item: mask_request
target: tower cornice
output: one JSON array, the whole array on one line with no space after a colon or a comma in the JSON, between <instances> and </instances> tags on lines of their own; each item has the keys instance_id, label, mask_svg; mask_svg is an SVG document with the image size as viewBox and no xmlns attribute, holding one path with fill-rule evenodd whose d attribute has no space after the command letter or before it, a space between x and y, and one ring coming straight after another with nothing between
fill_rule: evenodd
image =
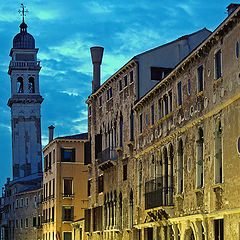
<instances>
[{"instance_id":1,"label":"tower cornice","mask_svg":"<svg viewBox=\"0 0 240 240\"><path fill-rule=\"evenodd\" d=\"M43 102L44 98L42 96L38 95L37 96L31 95L25 95L21 96L15 95L11 97L8 101L7 105L10 107L12 107L12 105L17 103L24 104L38 103L41 104Z\"/></svg>"}]
</instances>

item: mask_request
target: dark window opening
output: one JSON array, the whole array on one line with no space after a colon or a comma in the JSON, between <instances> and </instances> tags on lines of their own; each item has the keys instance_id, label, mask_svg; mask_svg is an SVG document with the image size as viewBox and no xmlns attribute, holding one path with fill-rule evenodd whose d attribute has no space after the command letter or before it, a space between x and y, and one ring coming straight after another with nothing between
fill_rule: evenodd
<instances>
[{"instance_id":1,"label":"dark window opening","mask_svg":"<svg viewBox=\"0 0 240 240\"><path fill-rule=\"evenodd\" d=\"M33 227L36 227L37 226L36 217L33 217Z\"/></svg>"},{"instance_id":2,"label":"dark window opening","mask_svg":"<svg viewBox=\"0 0 240 240\"><path fill-rule=\"evenodd\" d=\"M181 80L180 83L179 81L177 85L178 93L178 106L181 106L182 104L182 85Z\"/></svg>"},{"instance_id":3,"label":"dark window opening","mask_svg":"<svg viewBox=\"0 0 240 240\"><path fill-rule=\"evenodd\" d=\"M99 105L101 108L102 104L102 96L100 96L99 99Z\"/></svg>"},{"instance_id":4,"label":"dark window opening","mask_svg":"<svg viewBox=\"0 0 240 240\"><path fill-rule=\"evenodd\" d=\"M123 147L123 118L124 117L120 116L120 147Z\"/></svg>"},{"instance_id":5,"label":"dark window opening","mask_svg":"<svg viewBox=\"0 0 240 240\"><path fill-rule=\"evenodd\" d=\"M23 93L24 92L23 89L23 78L22 77L18 77L17 82L17 93Z\"/></svg>"},{"instance_id":6,"label":"dark window opening","mask_svg":"<svg viewBox=\"0 0 240 240\"><path fill-rule=\"evenodd\" d=\"M34 78L32 77L31 78L30 76L29 81L28 87L29 93L35 93L35 89Z\"/></svg>"},{"instance_id":7,"label":"dark window opening","mask_svg":"<svg viewBox=\"0 0 240 240\"><path fill-rule=\"evenodd\" d=\"M154 125L154 113L155 115L154 110L154 103L151 107L151 124Z\"/></svg>"},{"instance_id":8,"label":"dark window opening","mask_svg":"<svg viewBox=\"0 0 240 240\"><path fill-rule=\"evenodd\" d=\"M222 77L222 62L221 57L222 53L221 55L221 50L219 50L215 55L215 74L216 80Z\"/></svg>"},{"instance_id":9,"label":"dark window opening","mask_svg":"<svg viewBox=\"0 0 240 240\"><path fill-rule=\"evenodd\" d=\"M214 220L214 236L215 234L214 239L217 240L224 240L224 219L216 219L218 220Z\"/></svg>"},{"instance_id":10,"label":"dark window opening","mask_svg":"<svg viewBox=\"0 0 240 240\"><path fill-rule=\"evenodd\" d=\"M72 179L64 179L64 194L62 195L67 196L72 196L73 195L72 184Z\"/></svg>"},{"instance_id":11,"label":"dark window opening","mask_svg":"<svg viewBox=\"0 0 240 240\"><path fill-rule=\"evenodd\" d=\"M198 76L197 75L198 81L198 93L202 91L203 91L203 66L202 64L199 68L198 66L197 72Z\"/></svg>"},{"instance_id":12,"label":"dark window opening","mask_svg":"<svg viewBox=\"0 0 240 240\"><path fill-rule=\"evenodd\" d=\"M128 85L128 81L127 74L124 78L124 86L126 87Z\"/></svg>"},{"instance_id":13,"label":"dark window opening","mask_svg":"<svg viewBox=\"0 0 240 240\"><path fill-rule=\"evenodd\" d=\"M73 206L63 206L62 209L62 217L63 221L73 221L73 208L74 210Z\"/></svg>"},{"instance_id":14,"label":"dark window opening","mask_svg":"<svg viewBox=\"0 0 240 240\"><path fill-rule=\"evenodd\" d=\"M122 89L122 80L120 80L119 83L119 91L123 90Z\"/></svg>"},{"instance_id":15,"label":"dark window opening","mask_svg":"<svg viewBox=\"0 0 240 240\"><path fill-rule=\"evenodd\" d=\"M73 148L74 149L69 149L61 148L61 161L64 162L75 162L75 149Z\"/></svg>"},{"instance_id":16,"label":"dark window opening","mask_svg":"<svg viewBox=\"0 0 240 240\"><path fill-rule=\"evenodd\" d=\"M192 94L191 93L191 81L192 80L188 79L188 95Z\"/></svg>"},{"instance_id":17,"label":"dark window opening","mask_svg":"<svg viewBox=\"0 0 240 240\"><path fill-rule=\"evenodd\" d=\"M102 175L98 177L98 193L100 193L104 191L104 176Z\"/></svg>"},{"instance_id":18,"label":"dark window opening","mask_svg":"<svg viewBox=\"0 0 240 240\"><path fill-rule=\"evenodd\" d=\"M172 69L170 68L155 67L151 67L151 80L156 80L161 81L170 73Z\"/></svg>"},{"instance_id":19,"label":"dark window opening","mask_svg":"<svg viewBox=\"0 0 240 240\"><path fill-rule=\"evenodd\" d=\"M164 100L164 104L165 112L165 116L168 115L169 111L168 106L168 96L166 95L165 94L163 98Z\"/></svg>"},{"instance_id":20,"label":"dark window opening","mask_svg":"<svg viewBox=\"0 0 240 240\"><path fill-rule=\"evenodd\" d=\"M132 83L134 79L133 78L133 71L131 71L130 74L130 83Z\"/></svg>"},{"instance_id":21,"label":"dark window opening","mask_svg":"<svg viewBox=\"0 0 240 240\"><path fill-rule=\"evenodd\" d=\"M140 115L140 117L139 122L140 120L139 125L140 125L139 128L141 134L143 131L143 118L141 113Z\"/></svg>"},{"instance_id":22,"label":"dark window opening","mask_svg":"<svg viewBox=\"0 0 240 240\"><path fill-rule=\"evenodd\" d=\"M173 109L172 106L173 101L172 96L172 91L171 91L168 93L169 97L169 110L171 113Z\"/></svg>"},{"instance_id":23,"label":"dark window opening","mask_svg":"<svg viewBox=\"0 0 240 240\"><path fill-rule=\"evenodd\" d=\"M239 41L237 41L236 46L236 58L239 58Z\"/></svg>"},{"instance_id":24,"label":"dark window opening","mask_svg":"<svg viewBox=\"0 0 240 240\"><path fill-rule=\"evenodd\" d=\"M130 141L134 141L134 117L133 110L131 110L130 119Z\"/></svg>"},{"instance_id":25,"label":"dark window opening","mask_svg":"<svg viewBox=\"0 0 240 240\"><path fill-rule=\"evenodd\" d=\"M92 179L89 179L88 182L88 196L91 196L91 189Z\"/></svg>"},{"instance_id":26,"label":"dark window opening","mask_svg":"<svg viewBox=\"0 0 240 240\"><path fill-rule=\"evenodd\" d=\"M127 164L123 165L123 179L124 181L127 180Z\"/></svg>"},{"instance_id":27,"label":"dark window opening","mask_svg":"<svg viewBox=\"0 0 240 240\"><path fill-rule=\"evenodd\" d=\"M64 232L63 235L64 239L62 240L72 240L72 232Z\"/></svg>"}]
</instances>

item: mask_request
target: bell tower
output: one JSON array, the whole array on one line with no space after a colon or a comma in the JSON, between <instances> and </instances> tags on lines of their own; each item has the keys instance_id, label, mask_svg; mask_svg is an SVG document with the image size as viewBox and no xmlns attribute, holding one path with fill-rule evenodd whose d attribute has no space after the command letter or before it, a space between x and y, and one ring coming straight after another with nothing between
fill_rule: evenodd
<instances>
[{"instance_id":1,"label":"bell tower","mask_svg":"<svg viewBox=\"0 0 240 240\"><path fill-rule=\"evenodd\" d=\"M39 91L39 81L40 63L37 59L38 50L35 46L35 41L32 35L27 32L27 26L24 21L25 11L23 4L21 12L22 10L23 19L20 28L20 32L13 38L13 47L10 52L11 61L10 61L8 73L11 78L11 96L8 102L8 105L11 109L12 144L13 177L13 180L29 176L38 176L42 175L41 132L41 104L43 99Z\"/></svg>"}]
</instances>

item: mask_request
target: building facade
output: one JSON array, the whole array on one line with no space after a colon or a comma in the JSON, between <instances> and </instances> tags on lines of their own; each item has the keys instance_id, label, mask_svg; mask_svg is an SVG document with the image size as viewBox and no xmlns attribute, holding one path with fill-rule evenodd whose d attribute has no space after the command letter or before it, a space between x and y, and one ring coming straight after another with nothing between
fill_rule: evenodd
<instances>
[{"instance_id":1,"label":"building facade","mask_svg":"<svg viewBox=\"0 0 240 240\"><path fill-rule=\"evenodd\" d=\"M53 141L53 128L51 125L50 130L50 142L43 150L44 162L43 185L43 240L50 240L60 239L65 240L73 240L74 232L71 224L76 221L84 218L84 211L87 207L87 190L88 168L85 161L87 161L87 157L89 153L88 137L87 133L70 136L55 138ZM84 240L84 230L80 226L77 230L81 232L82 236L79 240Z\"/></svg>"},{"instance_id":2,"label":"building facade","mask_svg":"<svg viewBox=\"0 0 240 240\"><path fill-rule=\"evenodd\" d=\"M89 167L88 193L89 197L88 209L85 213L85 228L87 239L140 239L144 240L177 239L185 240L200 239L239 239L239 233L239 178L238 180L240 147L239 128L239 71L239 25L240 9L238 4L231 4L228 8L229 15L225 21L184 59L171 69L156 69L168 71L162 74L155 86L138 99L139 83L138 69L140 64L135 57L130 61L102 85L95 89L87 101L89 112L89 138L92 144L92 161ZM153 69L148 66L145 70L149 72Z\"/></svg>"}]
</instances>

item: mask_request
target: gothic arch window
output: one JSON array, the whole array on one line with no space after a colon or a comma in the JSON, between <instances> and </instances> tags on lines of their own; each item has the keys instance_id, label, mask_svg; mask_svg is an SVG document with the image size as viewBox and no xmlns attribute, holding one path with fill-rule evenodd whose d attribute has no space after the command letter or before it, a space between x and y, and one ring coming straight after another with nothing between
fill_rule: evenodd
<instances>
[{"instance_id":1,"label":"gothic arch window","mask_svg":"<svg viewBox=\"0 0 240 240\"><path fill-rule=\"evenodd\" d=\"M223 171L222 154L222 132L221 121L218 117L216 124L215 135L215 183L222 183L223 181Z\"/></svg>"},{"instance_id":2,"label":"gothic arch window","mask_svg":"<svg viewBox=\"0 0 240 240\"><path fill-rule=\"evenodd\" d=\"M24 92L23 85L23 78L22 77L18 77L17 80L17 93L23 93Z\"/></svg>"},{"instance_id":3,"label":"gothic arch window","mask_svg":"<svg viewBox=\"0 0 240 240\"><path fill-rule=\"evenodd\" d=\"M27 80L29 80L28 87L29 93L35 93L35 88L34 79L35 78L31 77Z\"/></svg>"},{"instance_id":4,"label":"gothic arch window","mask_svg":"<svg viewBox=\"0 0 240 240\"><path fill-rule=\"evenodd\" d=\"M183 143L182 139L180 139L178 145L178 176L177 178L178 182L177 180L178 186L178 194L182 194L183 190Z\"/></svg>"},{"instance_id":5,"label":"gothic arch window","mask_svg":"<svg viewBox=\"0 0 240 240\"><path fill-rule=\"evenodd\" d=\"M133 228L133 191L131 188L129 199L129 227L132 228Z\"/></svg>"},{"instance_id":6,"label":"gothic arch window","mask_svg":"<svg viewBox=\"0 0 240 240\"><path fill-rule=\"evenodd\" d=\"M200 128L198 130L198 138L196 142L197 146L197 159L196 163L197 171L197 188L202 188L203 186L203 147L204 141L203 134L203 130L204 129Z\"/></svg>"}]
</instances>

